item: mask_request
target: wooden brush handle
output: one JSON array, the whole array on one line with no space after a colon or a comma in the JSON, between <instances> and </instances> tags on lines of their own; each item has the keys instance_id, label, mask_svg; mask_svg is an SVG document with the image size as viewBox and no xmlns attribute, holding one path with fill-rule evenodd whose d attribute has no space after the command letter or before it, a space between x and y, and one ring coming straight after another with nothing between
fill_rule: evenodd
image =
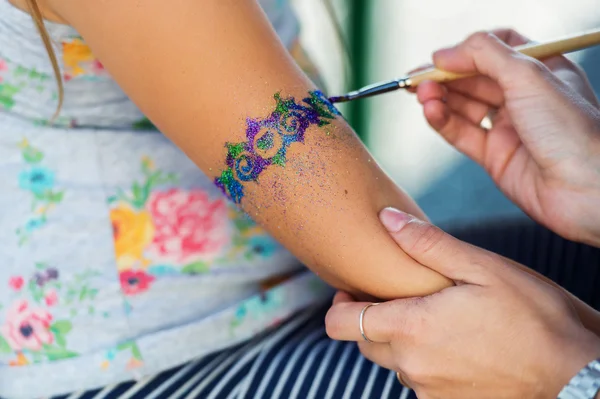
<instances>
[{"instance_id":1,"label":"wooden brush handle","mask_svg":"<svg viewBox=\"0 0 600 399\"><path fill-rule=\"evenodd\" d=\"M562 54L579 50L595 45L600 44L600 28L561 39L543 43L530 43L514 48L519 52L523 54L539 60ZM446 82L471 76L475 74L463 74L448 72L434 68L423 70L408 76L409 84L412 87L417 87L422 81L430 80L440 82Z\"/></svg>"}]
</instances>

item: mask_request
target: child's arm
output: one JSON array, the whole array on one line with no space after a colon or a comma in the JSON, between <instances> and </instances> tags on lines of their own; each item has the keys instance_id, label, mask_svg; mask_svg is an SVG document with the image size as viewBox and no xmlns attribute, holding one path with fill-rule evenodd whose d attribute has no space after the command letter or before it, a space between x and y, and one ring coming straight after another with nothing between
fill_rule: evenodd
<instances>
[{"instance_id":1,"label":"child's arm","mask_svg":"<svg viewBox=\"0 0 600 399\"><path fill-rule=\"evenodd\" d=\"M257 3L247 0L48 0L51 9L80 32L95 54L122 87L154 123L235 201L310 268L333 285L382 298L422 295L437 291L451 284L447 279L412 260L395 244L378 221L377 214L385 206L394 206L423 218L422 212L383 172L341 117L296 67L279 41Z\"/></svg>"}]
</instances>

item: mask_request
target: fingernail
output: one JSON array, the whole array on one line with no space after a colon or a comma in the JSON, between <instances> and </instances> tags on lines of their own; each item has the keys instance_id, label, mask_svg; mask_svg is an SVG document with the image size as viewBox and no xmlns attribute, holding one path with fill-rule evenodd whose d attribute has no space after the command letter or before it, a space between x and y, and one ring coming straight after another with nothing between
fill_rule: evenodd
<instances>
[{"instance_id":1,"label":"fingernail","mask_svg":"<svg viewBox=\"0 0 600 399\"><path fill-rule=\"evenodd\" d=\"M413 219L411 215L391 207L389 207L382 210L379 215L380 220L386 229L390 232L397 232L401 230L409 221Z\"/></svg>"},{"instance_id":2,"label":"fingernail","mask_svg":"<svg viewBox=\"0 0 600 399\"><path fill-rule=\"evenodd\" d=\"M440 59L441 60L442 60L455 51L456 51L456 46L450 46L452 47L448 47L440 49L434 52L432 55L433 62L435 66L439 68Z\"/></svg>"}]
</instances>

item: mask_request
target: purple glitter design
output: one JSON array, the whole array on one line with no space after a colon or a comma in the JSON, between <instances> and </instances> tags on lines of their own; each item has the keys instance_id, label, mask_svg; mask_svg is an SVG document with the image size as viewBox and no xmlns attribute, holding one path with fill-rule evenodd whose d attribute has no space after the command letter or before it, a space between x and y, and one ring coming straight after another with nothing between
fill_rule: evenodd
<instances>
[{"instance_id":1,"label":"purple glitter design","mask_svg":"<svg viewBox=\"0 0 600 399\"><path fill-rule=\"evenodd\" d=\"M282 98L279 92L275 94L276 106L270 116L264 119L247 119L246 137L248 141L237 143L225 143L228 150L226 161L227 168L213 182L234 202L239 204L244 196L244 182L257 181L259 176L268 166L273 165L285 166L288 147L295 142L303 143L306 130L310 125L324 126L337 116L342 115L325 96L321 91L310 91L308 96L298 103L293 97ZM276 145L281 146L275 151L270 151ZM265 151L269 151L271 156L265 155ZM278 140L273 139L278 136Z\"/></svg>"}]
</instances>

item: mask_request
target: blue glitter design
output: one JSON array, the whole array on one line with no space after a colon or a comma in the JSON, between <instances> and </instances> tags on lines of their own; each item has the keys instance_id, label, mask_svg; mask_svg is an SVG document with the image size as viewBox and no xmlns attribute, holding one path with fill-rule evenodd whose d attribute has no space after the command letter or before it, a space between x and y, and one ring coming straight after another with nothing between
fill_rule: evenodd
<instances>
[{"instance_id":1,"label":"blue glitter design","mask_svg":"<svg viewBox=\"0 0 600 399\"><path fill-rule=\"evenodd\" d=\"M321 127L327 125L337 116L342 115L325 96L321 91L309 91L309 96L298 102L292 97L282 98L279 92L275 94L276 107L269 117L262 119L247 118L246 136L247 141L238 143L226 143L227 152L226 167L214 181L217 186L235 203L239 204L244 196L244 188L243 183L252 181L257 182L260 174L270 165L285 166L287 158L287 150L291 144L296 142L303 143L306 130L312 125Z\"/></svg>"}]
</instances>

